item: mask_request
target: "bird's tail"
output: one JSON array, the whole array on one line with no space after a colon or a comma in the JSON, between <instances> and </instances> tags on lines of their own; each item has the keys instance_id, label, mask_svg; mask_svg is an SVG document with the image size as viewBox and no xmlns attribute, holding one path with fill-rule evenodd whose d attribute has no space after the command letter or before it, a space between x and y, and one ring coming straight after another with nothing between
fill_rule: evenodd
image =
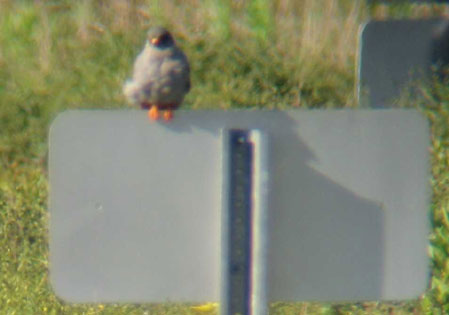
<instances>
[{"instance_id":1,"label":"bird's tail","mask_svg":"<svg viewBox=\"0 0 449 315\"><path fill-rule=\"evenodd\" d=\"M127 100L130 104L134 105L138 104L140 97L140 90L138 86L132 79L126 81L123 87L123 92Z\"/></svg>"}]
</instances>

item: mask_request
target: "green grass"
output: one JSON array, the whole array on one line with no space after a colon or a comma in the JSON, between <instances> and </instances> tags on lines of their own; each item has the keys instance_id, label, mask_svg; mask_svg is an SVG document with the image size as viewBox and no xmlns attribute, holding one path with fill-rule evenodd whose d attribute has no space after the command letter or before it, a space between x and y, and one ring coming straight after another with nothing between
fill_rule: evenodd
<instances>
[{"instance_id":1,"label":"green grass","mask_svg":"<svg viewBox=\"0 0 449 315\"><path fill-rule=\"evenodd\" d=\"M150 25L163 24L171 30L191 61L193 87L185 101L185 107L194 109L209 108L326 108L357 107L355 93L355 73L358 27L372 15L379 18L439 15L448 9L443 6L403 5L369 7L361 1L303 0L199 1L195 0L121 1L26 1L0 0L0 249L0 314L195 314L186 305L69 305L57 300L48 283L48 220L47 205L48 183L46 167L47 137L49 124L59 112L71 108L126 108L121 91L122 83L130 73L133 59L142 47L146 28ZM430 120L432 135L432 178L433 198L430 212L434 225L429 250L432 263L432 287L419 299L407 302L342 304L320 303L276 303L271 306L271 314L441 314L449 312L449 90L446 84L436 84L422 90L419 96L407 105L420 108Z\"/></svg>"}]
</instances>

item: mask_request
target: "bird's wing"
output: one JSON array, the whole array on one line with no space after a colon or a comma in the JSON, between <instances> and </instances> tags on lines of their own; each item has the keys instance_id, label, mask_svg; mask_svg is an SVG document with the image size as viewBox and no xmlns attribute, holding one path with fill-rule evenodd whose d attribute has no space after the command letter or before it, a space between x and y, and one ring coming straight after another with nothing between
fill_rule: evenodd
<instances>
[{"instance_id":1,"label":"bird's wing","mask_svg":"<svg viewBox=\"0 0 449 315\"><path fill-rule=\"evenodd\" d=\"M186 84L186 89L185 91L186 93L190 91L191 87L190 72L190 66L188 61L186 57L185 56L186 64L186 68L185 72L186 72L185 76L187 77Z\"/></svg>"},{"instance_id":2,"label":"bird's wing","mask_svg":"<svg viewBox=\"0 0 449 315\"><path fill-rule=\"evenodd\" d=\"M189 91L190 87L190 67L187 58L181 50L177 50L170 58L165 58L161 65L160 72L160 76L165 79L169 81L173 88L173 92L184 95Z\"/></svg>"}]
</instances>

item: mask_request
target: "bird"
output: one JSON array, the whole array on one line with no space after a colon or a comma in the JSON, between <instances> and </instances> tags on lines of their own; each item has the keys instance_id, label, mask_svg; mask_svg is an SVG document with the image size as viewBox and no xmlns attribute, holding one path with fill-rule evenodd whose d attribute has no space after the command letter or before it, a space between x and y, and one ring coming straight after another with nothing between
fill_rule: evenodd
<instances>
[{"instance_id":1,"label":"bird","mask_svg":"<svg viewBox=\"0 0 449 315\"><path fill-rule=\"evenodd\" d=\"M160 119L161 113L165 121L170 121L173 117L173 110L176 110L182 103L186 94L188 93L191 87L190 76L190 66L187 58L183 51L177 46L173 37L167 29L163 27L157 26L151 28L147 33L146 43L143 50L136 58L134 64L132 78L127 80L123 87L123 92L128 102L148 111L148 117L154 121Z\"/></svg>"}]
</instances>

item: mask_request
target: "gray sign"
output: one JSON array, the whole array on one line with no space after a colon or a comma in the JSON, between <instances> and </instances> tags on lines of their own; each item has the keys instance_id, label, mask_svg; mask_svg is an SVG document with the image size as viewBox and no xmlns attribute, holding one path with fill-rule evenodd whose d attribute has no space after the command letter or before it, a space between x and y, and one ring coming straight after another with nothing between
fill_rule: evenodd
<instances>
[{"instance_id":1,"label":"gray sign","mask_svg":"<svg viewBox=\"0 0 449 315\"><path fill-rule=\"evenodd\" d=\"M260 174L268 174L268 191L265 206L268 211L266 260L268 301L409 299L416 297L426 289L429 277L427 253L429 188L428 127L426 120L415 110L247 111L179 111L172 123L151 123L143 110L81 110L61 113L51 125L49 161L50 193L50 279L56 294L68 302L191 302L220 301L221 247L223 188L223 134L230 129L258 130L267 147L258 153L266 156Z\"/></svg>"},{"instance_id":2,"label":"gray sign","mask_svg":"<svg viewBox=\"0 0 449 315\"><path fill-rule=\"evenodd\" d=\"M359 99L362 106L381 107L391 106L392 101L398 98L403 89L409 87L412 81L428 80L431 76L433 66L438 67L449 65L449 20L435 19L429 20L406 20L372 21L366 24L361 33L359 69ZM437 73L442 76L442 72Z\"/></svg>"}]
</instances>

